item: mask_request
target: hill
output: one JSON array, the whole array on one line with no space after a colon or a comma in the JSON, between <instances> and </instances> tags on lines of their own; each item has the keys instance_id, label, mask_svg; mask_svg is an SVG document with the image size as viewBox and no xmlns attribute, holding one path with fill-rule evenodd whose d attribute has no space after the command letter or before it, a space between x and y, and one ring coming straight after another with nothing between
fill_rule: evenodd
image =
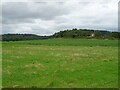
<instances>
[{"instance_id":1,"label":"hill","mask_svg":"<svg viewBox=\"0 0 120 90\"><path fill-rule=\"evenodd\" d=\"M32 34L5 34L1 35L0 37L2 36L2 39L0 40L5 41L13 41L28 40L36 40L43 39L58 38L83 38L87 39L85 38L89 39L93 38L98 39L116 39L120 38L120 32L114 32L99 30L95 30L81 29L75 29L77 28L70 30L66 30L55 33L53 35L49 36L40 36Z\"/></svg>"},{"instance_id":2,"label":"hill","mask_svg":"<svg viewBox=\"0 0 120 90\"><path fill-rule=\"evenodd\" d=\"M99 30L95 30L81 29L75 29L77 28L70 30L66 30L55 33L53 36L57 38L94 38L103 39L107 39L120 38L120 33L118 32L114 32Z\"/></svg>"},{"instance_id":3,"label":"hill","mask_svg":"<svg viewBox=\"0 0 120 90\"><path fill-rule=\"evenodd\" d=\"M2 37L2 41L14 41L27 40L32 40L45 39L50 38L50 36L40 36L32 34L3 34Z\"/></svg>"}]
</instances>

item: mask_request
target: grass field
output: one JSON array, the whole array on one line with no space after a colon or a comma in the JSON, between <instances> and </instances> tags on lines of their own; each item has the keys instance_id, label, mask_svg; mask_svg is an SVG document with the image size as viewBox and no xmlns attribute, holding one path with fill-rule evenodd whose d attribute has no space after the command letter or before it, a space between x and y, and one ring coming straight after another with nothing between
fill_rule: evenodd
<instances>
[{"instance_id":1,"label":"grass field","mask_svg":"<svg viewBox=\"0 0 120 90\"><path fill-rule=\"evenodd\" d=\"M64 88L113 88L118 87L118 41L116 40L98 40L78 39L52 39L48 40L37 40L25 41L7 42L3 42L2 48L3 48L2 61L3 69L3 82L2 80L3 87L36 87L41 88L39 87Z\"/></svg>"}]
</instances>

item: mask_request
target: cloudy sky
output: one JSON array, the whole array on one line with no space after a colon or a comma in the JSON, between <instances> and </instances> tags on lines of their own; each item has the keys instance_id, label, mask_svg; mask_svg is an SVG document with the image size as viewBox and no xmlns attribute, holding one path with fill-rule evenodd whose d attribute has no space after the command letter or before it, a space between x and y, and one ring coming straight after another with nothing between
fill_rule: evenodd
<instances>
[{"instance_id":1,"label":"cloudy sky","mask_svg":"<svg viewBox=\"0 0 120 90\"><path fill-rule=\"evenodd\" d=\"M76 28L95 29L106 30L113 31L117 31L118 29L118 1L120 0L88 0L59 0L53 1L47 0L41 1L43 0L32 0L26 1L28 0L18 0L18 2L17 2L13 0L4 0L2 3L2 32L3 34L10 33L28 33L40 35L50 35L54 33L62 30Z\"/></svg>"}]
</instances>

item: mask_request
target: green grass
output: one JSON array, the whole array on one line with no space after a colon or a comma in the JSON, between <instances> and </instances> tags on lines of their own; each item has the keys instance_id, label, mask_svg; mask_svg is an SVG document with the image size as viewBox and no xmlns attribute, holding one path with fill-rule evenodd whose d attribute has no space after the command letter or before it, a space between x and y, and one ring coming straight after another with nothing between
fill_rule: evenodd
<instances>
[{"instance_id":1,"label":"green grass","mask_svg":"<svg viewBox=\"0 0 120 90\"><path fill-rule=\"evenodd\" d=\"M3 87L40 87L63 88L113 88L118 87L118 41L116 40L98 40L78 39L52 39L48 40L35 40L27 41L7 42L3 42L3 57L2 55L3 61L3 79L2 84L3 82Z\"/></svg>"}]
</instances>

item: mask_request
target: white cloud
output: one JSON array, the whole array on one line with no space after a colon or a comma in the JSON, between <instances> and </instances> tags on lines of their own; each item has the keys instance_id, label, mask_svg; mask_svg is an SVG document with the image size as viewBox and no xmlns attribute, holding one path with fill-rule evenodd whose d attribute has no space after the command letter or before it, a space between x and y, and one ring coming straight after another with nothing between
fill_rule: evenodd
<instances>
[{"instance_id":1,"label":"white cloud","mask_svg":"<svg viewBox=\"0 0 120 90\"><path fill-rule=\"evenodd\" d=\"M32 33L42 35L49 35L54 33L55 32L66 29L79 28L85 28L100 29L113 30L117 30L118 24L118 0L94 0L89 1L87 0L69 0L63 1L61 0L61 2L49 1L45 0L44 2L42 1L33 2L35 1L33 0L31 0L29 3L27 0L24 2L12 2L4 1L3 6L3 33Z\"/></svg>"}]
</instances>

